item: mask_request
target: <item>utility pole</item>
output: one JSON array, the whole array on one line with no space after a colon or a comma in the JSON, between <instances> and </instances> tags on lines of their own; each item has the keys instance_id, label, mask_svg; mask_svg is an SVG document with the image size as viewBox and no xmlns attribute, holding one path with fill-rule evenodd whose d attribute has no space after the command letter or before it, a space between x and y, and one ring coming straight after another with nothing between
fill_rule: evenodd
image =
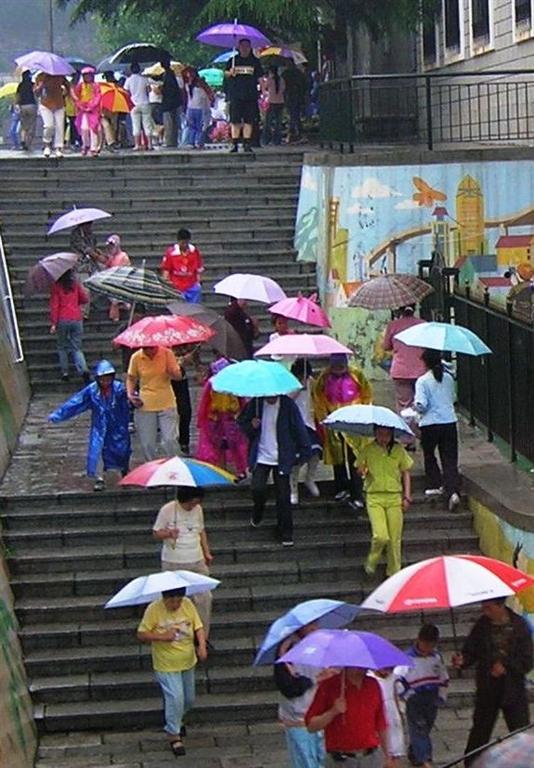
<instances>
[{"instance_id":1,"label":"utility pole","mask_svg":"<svg viewBox=\"0 0 534 768\"><path fill-rule=\"evenodd\" d=\"M48 26L49 36L49 48L50 52L54 52L54 13L53 4L54 0L48 0L48 10L49 22Z\"/></svg>"}]
</instances>

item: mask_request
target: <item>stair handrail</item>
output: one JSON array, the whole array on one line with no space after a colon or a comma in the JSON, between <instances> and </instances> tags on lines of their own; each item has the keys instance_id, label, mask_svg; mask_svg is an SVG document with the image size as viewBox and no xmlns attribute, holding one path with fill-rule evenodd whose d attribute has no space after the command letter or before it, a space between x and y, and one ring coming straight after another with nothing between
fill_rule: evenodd
<instances>
[{"instance_id":1,"label":"stair handrail","mask_svg":"<svg viewBox=\"0 0 534 768\"><path fill-rule=\"evenodd\" d=\"M527 731L530 729L534 728L534 721L525 726L516 729L501 737L497 737L485 744L464 754L458 758L441 766L441 768L452 768L464 762L465 758L473 758L478 756L489 748L497 745L508 740L509 739L514 736Z\"/></svg>"},{"instance_id":2,"label":"stair handrail","mask_svg":"<svg viewBox=\"0 0 534 768\"><path fill-rule=\"evenodd\" d=\"M3 312L5 316L9 340L14 354L14 361L17 363L23 362L24 358L16 310L4 246L2 232L0 228L0 286L2 294L2 298Z\"/></svg>"}]
</instances>

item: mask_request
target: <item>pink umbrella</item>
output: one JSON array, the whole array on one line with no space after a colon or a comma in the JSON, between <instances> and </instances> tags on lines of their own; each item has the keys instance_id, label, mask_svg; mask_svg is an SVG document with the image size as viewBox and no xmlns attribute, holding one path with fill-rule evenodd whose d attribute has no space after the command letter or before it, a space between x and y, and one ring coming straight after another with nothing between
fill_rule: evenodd
<instances>
[{"instance_id":1,"label":"pink umbrella","mask_svg":"<svg viewBox=\"0 0 534 768\"><path fill-rule=\"evenodd\" d=\"M63 230L78 226L81 224L90 222L105 218L111 217L111 214L101 209L95 208L79 208L73 207L72 210L60 216L49 229L47 234L50 235Z\"/></svg>"},{"instance_id":2,"label":"pink umbrella","mask_svg":"<svg viewBox=\"0 0 534 768\"><path fill-rule=\"evenodd\" d=\"M170 348L184 344L197 344L208 340L215 334L210 328L190 317L162 315L153 317L145 317L129 327L115 338L113 343L131 348L152 347L165 347Z\"/></svg>"},{"instance_id":3,"label":"pink umbrella","mask_svg":"<svg viewBox=\"0 0 534 768\"><path fill-rule=\"evenodd\" d=\"M238 299L259 301L263 303L270 304L280 301L287 298L283 290L274 280L260 275L244 273L236 273L226 277L217 283L213 289L215 293L227 295Z\"/></svg>"},{"instance_id":4,"label":"pink umbrella","mask_svg":"<svg viewBox=\"0 0 534 768\"><path fill-rule=\"evenodd\" d=\"M271 341L255 353L255 356L277 356L300 357L304 358L309 357L328 357L332 354L352 354L352 350L342 344L336 340L328 336L320 334L285 334Z\"/></svg>"},{"instance_id":5,"label":"pink umbrella","mask_svg":"<svg viewBox=\"0 0 534 768\"><path fill-rule=\"evenodd\" d=\"M308 298L299 295L298 297L288 298L278 302L269 308L269 312L307 324L319 327L331 327L330 321L327 315L324 311L318 304L316 294Z\"/></svg>"},{"instance_id":6,"label":"pink umbrella","mask_svg":"<svg viewBox=\"0 0 534 768\"><path fill-rule=\"evenodd\" d=\"M51 285L76 264L79 258L78 254L67 252L59 252L50 255L39 260L39 262L29 270L24 288L24 293L28 296L37 293L45 293L50 289Z\"/></svg>"}]
</instances>

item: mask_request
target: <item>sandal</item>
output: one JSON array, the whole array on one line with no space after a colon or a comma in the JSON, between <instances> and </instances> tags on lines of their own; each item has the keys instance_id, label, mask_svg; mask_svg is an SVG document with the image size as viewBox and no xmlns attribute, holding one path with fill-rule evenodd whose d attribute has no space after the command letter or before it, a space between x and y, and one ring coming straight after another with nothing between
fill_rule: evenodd
<instances>
[{"instance_id":1,"label":"sandal","mask_svg":"<svg viewBox=\"0 0 534 768\"><path fill-rule=\"evenodd\" d=\"M170 742L170 747L175 757L185 756L186 751L181 738L176 738L174 741Z\"/></svg>"}]
</instances>

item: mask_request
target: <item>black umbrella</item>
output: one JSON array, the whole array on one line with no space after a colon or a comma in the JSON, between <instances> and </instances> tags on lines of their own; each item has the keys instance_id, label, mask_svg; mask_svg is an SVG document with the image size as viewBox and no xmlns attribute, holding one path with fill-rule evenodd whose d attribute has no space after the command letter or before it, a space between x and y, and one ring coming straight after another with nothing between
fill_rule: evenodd
<instances>
[{"instance_id":1,"label":"black umbrella","mask_svg":"<svg viewBox=\"0 0 534 768\"><path fill-rule=\"evenodd\" d=\"M134 62L145 63L157 62L163 59L171 59L174 57L165 49L150 43L132 43L121 48L109 57L109 61L113 68L118 64L130 64Z\"/></svg>"},{"instance_id":2,"label":"black umbrella","mask_svg":"<svg viewBox=\"0 0 534 768\"><path fill-rule=\"evenodd\" d=\"M182 301L172 301L167 304L169 311L175 315L192 317L210 327L216 333L209 341L209 345L221 355L228 358L241 361L248 358L243 342L231 324L216 312L200 304L195 304Z\"/></svg>"}]
</instances>

